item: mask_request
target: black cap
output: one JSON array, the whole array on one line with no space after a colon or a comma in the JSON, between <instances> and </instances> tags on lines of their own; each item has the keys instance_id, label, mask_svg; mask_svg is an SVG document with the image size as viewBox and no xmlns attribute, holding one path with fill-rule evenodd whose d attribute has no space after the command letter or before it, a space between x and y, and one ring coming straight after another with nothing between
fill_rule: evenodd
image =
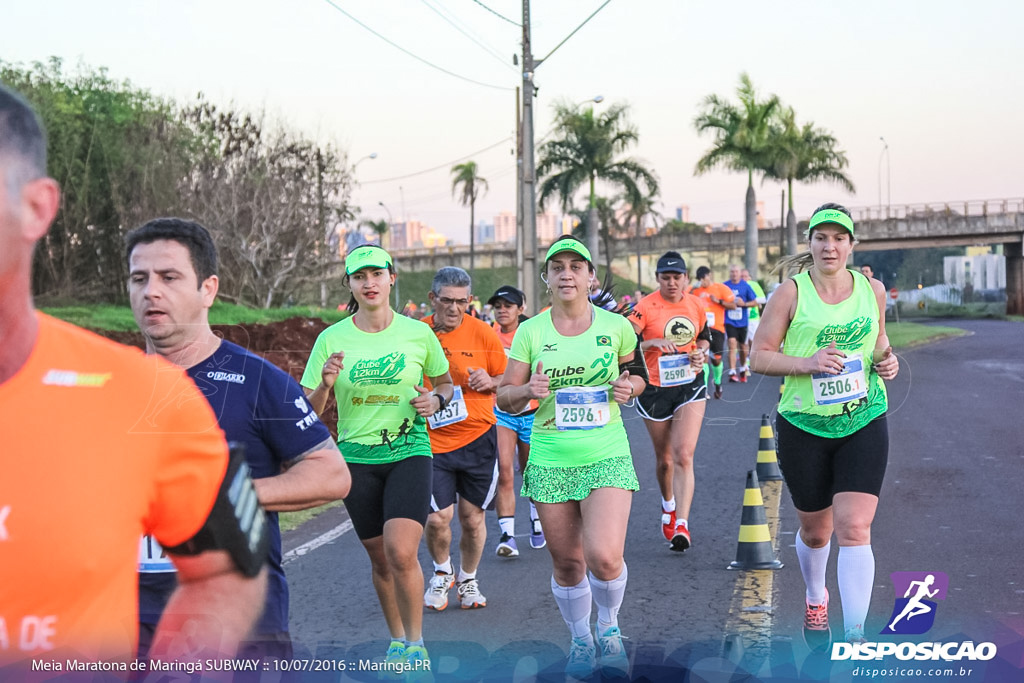
<instances>
[{"instance_id":1,"label":"black cap","mask_svg":"<svg viewBox=\"0 0 1024 683\"><path fill-rule=\"evenodd\" d=\"M697 269L696 274L696 279L700 280L711 272L709 267L706 266L702 266Z\"/></svg>"},{"instance_id":2,"label":"black cap","mask_svg":"<svg viewBox=\"0 0 1024 683\"><path fill-rule=\"evenodd\" d=\"M680 273L686 273L687 269L685 261L681 256L673 252L669 252L664 255L658 260L655 273L671 272Z\"/></svg>"},{"instance_id":3,"label":"black cap","mask_svg":"<svg viewBox=\"0 0 1024 683\"><path fill-rule=\"evenodd\" d=\"M506 285L499 288L487 302L489 304L493 306L498 299L503 299L517 306L523 306L525 301L525 297L523 292L515 287L510 285Z\"/></svg>"}]
</instances>

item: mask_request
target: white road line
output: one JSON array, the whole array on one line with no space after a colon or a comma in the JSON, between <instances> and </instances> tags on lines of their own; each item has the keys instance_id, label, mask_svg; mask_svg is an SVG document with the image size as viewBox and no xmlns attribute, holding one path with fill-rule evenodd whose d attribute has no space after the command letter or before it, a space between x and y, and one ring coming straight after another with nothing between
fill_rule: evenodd
<instances>
[{"instance_id":1,"label":"white road line","mask_svg":"<svg viewBox=\"0 0 1024 683\"><path fill-rule=\"evenodd\" d=\"M285 553L282 559L282 565L287 563L337 539L354 528L351 520L346 520L345 522L325 533Z\"/></svg>"}]
</instances>

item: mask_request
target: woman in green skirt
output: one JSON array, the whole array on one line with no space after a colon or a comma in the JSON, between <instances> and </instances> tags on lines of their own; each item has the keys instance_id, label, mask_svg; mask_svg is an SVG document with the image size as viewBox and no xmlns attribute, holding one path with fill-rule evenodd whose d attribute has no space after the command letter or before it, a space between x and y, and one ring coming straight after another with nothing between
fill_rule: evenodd
<instances>
[{"instance_id":1,"label":"woman in green skirt","mask_svg":"<svg viewBox=\"0 0 1024 683\"><path fill-rule=\"evenodd\" d=\"M507 368L497 395L498 408L514 415L525 410L532 399L540 400L531 436L531 453L523 477L523 496L535 500L553 561L552 592L573 637L565 673L583 679L595 671L599 649L602 667L612 674L628 675L629 665L617 619L628 578L623 553L632 493L639 488L619 407L645 389L646 369L636 353L636 335L625 317L595 307L589 300L589 285L596 275L589 250L579 241L567 236L551 244L542 277L551 295L552 307L519 326L512 344ZM590 632L591 601L597 604L598 616L595 633Z\"/></svg>"}]
</instances>

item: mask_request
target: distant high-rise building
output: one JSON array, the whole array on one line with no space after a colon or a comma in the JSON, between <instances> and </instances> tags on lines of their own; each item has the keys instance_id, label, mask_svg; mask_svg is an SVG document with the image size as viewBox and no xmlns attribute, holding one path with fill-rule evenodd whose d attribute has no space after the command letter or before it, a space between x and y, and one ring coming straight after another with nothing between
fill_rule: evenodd
<instances>
[{"instance_id":1,"label":"distant high-rise building","mask_svg":"<svg viewBox=\"0 0 1024 683\"><path fill-rule=\"evenodd\" d=\"M494 217L494 241L498 243L515 243L517 222L515 212L503 211Z\"/></svg>"},{"instance_id":2,"label":"distant high-rise building","mask_svg":"<svg viewBox=\"0 0 1024 683\"><path fill-rule=\"evenodd\" d=\"M690 222L690 208L687 204L682 204L677 206L675 212L675 216L677 220L688 223Z\"/></svg>"},{"instance_id":3,"label":"distant high-rise building","mask_svg":"<svg viewBox=\"0 0 1024 683\"><path fill-rule=\"evenodd\" d=\"M558 215L550 212L544 212L536 214L536 221L538 240L538 245L545 245L549 244L562 234L560 221Z\"/></svg>"},{"instance_id":4,"label":"distant high-rise building","mask_svg":"<svg viewBox=\"0 0 1024 683\"><path fill-rule=\"evenodd\" d=\"M488 224L481 218L476 227L476 243L493 243L495 240L495 228L494 224Z\"/></svg>"}]
</instances>

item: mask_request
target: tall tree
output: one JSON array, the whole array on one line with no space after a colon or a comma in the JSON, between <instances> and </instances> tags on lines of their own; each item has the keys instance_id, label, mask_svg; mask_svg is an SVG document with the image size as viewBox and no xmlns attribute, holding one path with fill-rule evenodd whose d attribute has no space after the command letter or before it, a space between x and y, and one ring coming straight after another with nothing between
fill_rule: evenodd
<instances>
[{"instance_id":1,"label":"tall tree","mask_svg":"<svg viewBox=\"0 0 1024 683\"><path fill-rule=\"evenodd\" d=\"M627 220L634 223L634 235L637 258L637 289L641 290L642 270L642 239L644 222L649 215L656 220L662 216L654 209L658 195L641 192L634 194L627 191L623 197L624 202L629 206Z\"/></svg>"},{"instance_id":2,"label":"tall tree","mask_svg":"<svg viewBox=\"0 0 1024 683\"><path fill-rule=\"evenodd\" d=\"M570 213L576 193L585 186L588 191L588 209L596 209L596 182L600 180L612 185L615 190L638 194L644 192L637 186L644 185L647 194L656 194L658 190L658 177L641 162L633 158L621 156L638 141L638 130L627 120L628 107L623 104L612 105L596 117L592 106L582 109L575 105L560 103L555 105L555 119L551 139L540 147L540 161L537 167L537 175L544 178L540 185L539 202L542 209L552 196L558 195L563 211ZM596 226L588 232L588 244L597 259L597 242L599 231Z\"/></svg>"},{"instance_id":3,"label":"tall tree","mask_svg":"<svg viewBox=\"0 0 1024 683\"><path fill-rule=\"evenodd\" d=\"M748 180L745 204L745 265L753 278L758 278L758 240L756 212L756 196L753 185L754 172L764 172L771 162L770 153L772 128L771 121L780 104L776 95L760 100L748 74L742 72L736 93L739 101L738 106L717 95L709 95L704 99L699 113L694 120L694 126L699 133L711 132L714 136L713 146L697 161L694 175L702 175L718 168L747 172Z\"/></svg>"},{"instance_id":4,"label":"tall tree","mask_svg":"<svg viewBox=\"0 0 1024 683\"><path fill-rule=\"evenodd\" d=\"M365 219L359 224L362 226L368 227L378 238L381 247L387 249L389 245L387 243L388 232L390 227L387 221L384 218L376 220L369 219Z\"/></svg>"},{"instance_id":5,"label":"tall tree","mask_svg":"<svg viewBox=\"0 0 1024 683\"><path fill-rule=\"evenodd\" d=\"M478 175L478 168L476 162L472 161L452 166L451 173L453 177L452 184L453 197L458 195L458 199L461 204L470 208L470 276L474 278L475 268L475 203L481 192L486 192L488 188L487 180Z\"/></svg>"},{"instance_id":6,"label":"tall tree","mask_svg":"<svg viewBox=\"0 0 1024 683\"><path fill-rule=\"evenodd\" d=\"M812 183L829 182L837 184L850 192L855 192L855 187L844 171L848 166L847 154L838 148L838 141L828 130L815 127L813 123L807 123L800 127L796 122L795 112L791 106L779 110L774 126L775 131L771 136L771 162L766 169L765 177L787 183L788 195L788 209L786 229L787 254L795 254L797 247L797 230L793 188L794 182Z\"/></svg>"}]
</instances>

